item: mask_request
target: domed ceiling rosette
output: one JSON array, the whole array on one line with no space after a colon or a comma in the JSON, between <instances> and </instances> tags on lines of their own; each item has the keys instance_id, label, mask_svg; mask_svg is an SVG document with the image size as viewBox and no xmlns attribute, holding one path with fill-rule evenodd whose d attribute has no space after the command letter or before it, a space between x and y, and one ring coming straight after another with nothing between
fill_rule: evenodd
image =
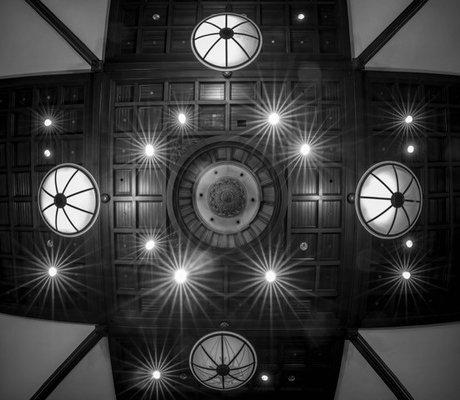
<instances>
[{"instance_id":1,"label":"domed ceiling rosette","mask_svg":"<svg viewBox=\"0 0 460 400\"><path fill-rule=\"evenodd\" d=\"M188 237L197 243L217 248L228 249L244 246L256 239L263 239L266 233L276 227L284 209L284 200L285 186L284 182L262 153L239 138L211 138L187 152L179 163L179 169L171 175L168 187L168 211L171 221Z\"/></svg>"}]
</instances>

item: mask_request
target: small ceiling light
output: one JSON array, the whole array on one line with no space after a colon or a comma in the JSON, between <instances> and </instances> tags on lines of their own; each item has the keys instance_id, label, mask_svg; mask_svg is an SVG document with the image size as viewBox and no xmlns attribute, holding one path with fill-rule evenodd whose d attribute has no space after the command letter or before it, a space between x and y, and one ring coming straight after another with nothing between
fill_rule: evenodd
<instances>
[{"instance_id":1,"label":"small ceiling light","mask_svg":"<svg viewBox=\"0 0 460 400\"><path fill-rule=\"evenodd\" d=\"M303 156L305 156L309 154L311 150L311 146L309 144L305 143L301 145L300 150L300 154Z\"/></svg>"},{"instance_id":2,"label":"small ceiling light","mask_svg":"<svg viewBox=\"0 0 460 400\"><path fill-rule=\"evenodd\" d=\"M155 153L155 149L153 145L151 144L147 144L145 147L145 155L148 157L153 157Z\"/></svg>"},{"instance_id":3,"label":"small ceiling light","mask_svg":"<svg viewBox=\"0 0 460 400\"><path fill-rule=\"evenodd\" d=\"M404 271L402 274L402 277L406 280L410 279L411 275L412 274L408 271Z\"/></svg>"},{"instance_id":4,"label":"small ceiling light","mask_svg":"<svg viewBox=\"0 0 460 400\"><path fill-rule=\"evenodd\" d=\"M48 118L46 118L43 122L44 126L47 127L51 126L52 124L52 120Z\"/></svg>"},{"instance_id":5,"label":"small ceiling light","mask_svg":"<svg viewBox=\"0 0 460 400\"><path fill-rule=\"evenodd\" d=\"M43 153L44 157L46 158L50 158L51 156L51 151L49 149L45 149Z\"/></svg>"},{"instance_id":6,"label":"small ceiling light","mask_svg":"<svg viewBox=\"0 0 460 400\"><path fill-rule=\"evenodd\" d=\"M411 154L415 151L415 147L412 145L408 145L406 149L407 153Z\"/></svg>"},{"instance_id":7,"label":"small ceiling light","mask_svg":"<svg viewBox=\"0 0 460 400\"><path fill-rule=\"evenodd\" d=\"M265 279L270 283L274 282L276 279L276 273L272 270L268 270L265 274Z\"/></svg>"},{"instance_id":8,"label":"small ceiling light","mask_svg":"<svg viewBox=\"0 0 460 400\"><path fill-rule=\"evenodd\" d=\"M267 374L263 374L261 375L261 379L263 382L267 382L269 379L268 375Z\"/></svg>"},{"instance_id":9,"label":"small ceiling light","mask_svg":"<svg viewBox=\"0 0 460 400\"><path fill-rule=\"evenodd\" d=\"M182 284L186 282L188 274L186 270L182 268L175 271L174 276L175 281L179 284Z\"/></svg>"},{"instance_id":10,"label":"small ceiling light","mask_svg":"<svg viewBox=\"0 0 460 400\"><path fill-rule=\"evenodd\" d=\"M277 113L274 112L269 114L268 119L269 124L273 125L273 126L277 125L280 121L280 117L278 113Z\"/></svg>"},{"instance_id":11,"label":"small ceiling light","mask_svg":"<svg viewBox=\"0 0 460 400\"><path fill-rule=\"evenodd\" d=\"M161 372L158 370L154 370L152 373L152 378L156 380L159 380L161 377Z\"/></svg>"},{"instance_id":12,"label":"small ceiling light","mask_svg":"<svg viewBox=\"0 0 460 400\"><path fill-rule=\"evenodd\" d=\"M152 15L152 19L155 21L158 21L160 19L160 15L157 13L156 13Z\"/></svg>"},{"instance_id":13,"label":"small ceiling light","mask_svg":"<svg viewBox=\"0 0 460 400\"><path fill-rule=\"evenodd\" d=\"M187 119L186 115L183 113L179 113L178 116L178 122L182 125L184 125L186 123Z\"/></svg>"},{"instance_id":14,"label":"small ceiling light","mask_svg":"<svg viewBox=\"0 0 460 400\"><path fill-rule=\"evenodd\" d=\"M48 273L50 277L53 277L57 275L57 268L55 267L51 267L48 269Z\"/></svg>"},{"instance_id":15,"label":"small ceiling light","mask_svg":"<svg viewBox=\"0 0 460 400\"><path fill-rule=\"evenodd\" d=\"M297 20L299 21L303 21L305 18L305 14L301 12L302 13L298 13L297 16Z\"/></svg>"},{"instance_id":16,"label":"small ceiling light","mask_svg":"<svg viewBox=\"0 0 460 400\"><path fill-rule=\"evenodd\" d=\"M406 116L406 117L404 121L407 124L411 124L413 121L413 117L410 115Z\"/></svg>"},{"instance_id":17,"label":"small ceiling light","mask_svg":"<svg viewBox=\"0 0 460 400\"><path fill-rule=\"evenodd\" d=\"M407 239L409 240L406 240L405 245L407 248L412 248L414 243L413 242L411 239Z\"/></svg>"},{"instance_id":18,"label":"small ceiling light","mask_svg":"<svg viewBox=\"0 0 460 400\"><path fill-rule=\"evenodd\" d=\"M156 242L153 240L149 240L145 243L145 247L147 251L150 251L154 249L156 245Z\"/></svg>"}]
</instances>

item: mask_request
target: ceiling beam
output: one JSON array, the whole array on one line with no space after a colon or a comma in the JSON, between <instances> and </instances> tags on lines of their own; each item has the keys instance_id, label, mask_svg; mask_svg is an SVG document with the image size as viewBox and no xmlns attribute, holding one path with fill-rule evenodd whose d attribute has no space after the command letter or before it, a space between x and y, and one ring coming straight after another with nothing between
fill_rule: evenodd
<instances>
[{"instance_id":1,"label":"ceiling beam","mask_svg":"<svg viewBox=\"0 0 460 400\"><path fill-rule=\"evenodd\" d=\"M365 48L358 57L355 58L355 64L357 67L362 69L396 34L427 2L429 0L413 0L380 35Z\"/></svg>"},{"instance_id":2,"label":"ceiling beam","mask_svg":"<svg viewBox=\"0 0 460 400\"><path fill-rule=\"evenodd\" d=\"M96 326L95 328L51 375L41 386L29 400L45 400L55 389L74 368L89 352L99 341L105 334L106 330L104 326Z\"/></svg>"},{"instance_id":3,"label":"ceiling beam","mask_svg":"<svg viewBox=\"0 0 460 400\"><path fill-rule=\"evenodd\" d=\"M69 45L90 65L92 71L102 71L102 62L58 17L40 0L26 0L24 1L35 10L50 26L54 28L61 37L64 38Z\"/></svg>"},{"instance_id":4,"label":"ceiling beam","mask_svg":"<svg viewBox=\"0 0 460 400\"><path fill-rule=\"evenodd\" d=\"M358 331L354 331L349 334L349 339L354 346L385 383L388 387L391 390L398 400L414 400L412 396L398 378L385 363L365 339Z\"/></svg>"}]
</instances>

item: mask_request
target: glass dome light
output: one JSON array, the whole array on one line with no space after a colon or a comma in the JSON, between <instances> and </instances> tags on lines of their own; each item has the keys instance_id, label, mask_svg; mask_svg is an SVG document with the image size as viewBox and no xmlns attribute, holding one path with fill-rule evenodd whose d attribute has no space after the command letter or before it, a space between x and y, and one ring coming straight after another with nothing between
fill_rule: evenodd
<instances>
[{"instance_id":1,"label":"glass dome light","mask_svg":"<svg viewBox=\"0 0 460 400\"><path fill-rule=\"evenodd\" d=\"M422 191L419 181L412 171L401 163L390 161L386 161L374 165L364 173L357 185L355 206L358 217L365 229L375 236L384 239L392 239L402 236L411 230L420 216L422 205Z\"/></svg>"},{"instance_id":2,"label":"glass dome light","mask_svg":"<svg viewBox=\"0 0 460 400\"><path fill-rule=\"evenodd\" d=\"M196 26L192 33L191 40L191 46L194 54L201 63L208 67L219 71L228 72L243 68L251 63L257 57L261 50L262 46L262 35L257 25L251 20L245 16L233 13L226 12L226 13L215 14L205 18Z\"/></svg>"},{"instance_id":3,"label":"glass dome light","mask_svg":"<svg viewBox=\"0 0 460 400\"><path fill-rule=\"evenodd\" d=\"M91 228L98 216L100 204L100 196L98 187L93 177L87 170L80 166L75 164L61 164L51 169L45 176L40 184L38 196L39 210L42 217L48 227L54 232L62 236L71 237L75 237L83 234Z\"/></svg>"},{"instance_id":4,"label":"glass dome light","mask_svg":"<svg viewBox=\"0 0 460 400\"><path fill-rule=\"evenodd\" d=\"M190 368L195 378L206 387L222 391L226 391L239 388L246 384L253 376L257 367L257 357L253 346L243 337L235 333L226 331L218 331L207 335L200 339L194 346L191 351L189 360Z\"/></svg>"}]
</instances>

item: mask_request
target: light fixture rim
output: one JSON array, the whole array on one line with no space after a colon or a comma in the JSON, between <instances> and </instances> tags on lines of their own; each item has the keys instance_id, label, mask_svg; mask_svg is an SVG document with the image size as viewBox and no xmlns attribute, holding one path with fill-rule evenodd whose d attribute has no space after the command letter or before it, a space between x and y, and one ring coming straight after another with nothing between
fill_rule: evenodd
<instances>
[{"instance_id":1,"label":"light fixture rim","mask_svg":"<svg viewBox=\"0 0 460 400\"><path fill-rule=\"evenodd\" d=\"M251 64L259 55L262 49L263 39L261 31L257 24L251 19L245 15L232 12L223 12L210 15L202 19L195 27L192 32L190 39L190 43L192 51L196 59L202 64L207 67L217 71L225 72L229 72L238 70L243 68ZM253 56L245 62L233 67L220 67L213 64L209 63L200 56L197 51L194 44L195 40L194 39L197 29L206 21L214 17L224 15L231 15L239 17L244 19L250 22L254 26L257 31L259 38L258 46Z\"/></svg>"},{"instance_id":2,"label":"light fixture rim","mask_svg":"<svg viewBox=\"0 0 460 400\"><path fill-rule=\"evenodd\" d=\"M208 388L219 391L228 391L235 390L240 388L246 384L252 379L256 372L258 364L257 354L251 342L243 336L237 333L229 331L215 331L205 335L196 341L190 352L189 359L189 367L195 379L201 384L202 384ZM193 366L192 357L198 347L205 341L210 337L224 335L231 336L235 337L245 343L245 344L250 350L254 358L254 363L253 368L251 373L245 381L236 386L229 388L217 388L206 384L208 383L204 382L196 375Z\"/></svg>"},{"instance_id":3,"label":"light fixture rim","mask_svg":"<svg viewBox=\"0 0 460 400\"><path fill-rule=\"evenodd\" d=\"M42 219L46 225L52 232L64 237L68 237L71 238L80 236L90 230L95 223L98 218L100 209L100 193L99 188L95 179L91 173L87 169L82 166L78 164L72 163L63 163L55 166L48 171L42 179L39 186L37 204L39 209L39 213ZM96 201L96 205L92 219L85 228L80 231L73 233L69 233L61 232L53 227L49 223L44 216L40 206L40 193L43 189L43 185L46 179L55 171L65 167L69 167L74 168L83 172L90 181L94 188Z\"/></svg>"},{"instance_id":4,"label":"light fixture rim","mask_svg":"<svg viewBox=\"0 0 460 400\"><path fill-rule=\"evenodd\" d=\"M388 240L396 239L403 236L412 230L421 214L423 206L423 201L422 188L417 177L411 169L405 165L396 161L388 160L386 161L382 161L372 165L363 173L356 187L355 211L361 224L369 233L378 238ZM369 226L364 219L361 213L359 198L359 194L365 181L374 170L387 165L398 166L410 174L413 178L418 188L421 195L420 198L420 205L416 216L409 227L399 233L391 235L383 235Z\"/></svg>"}]
</instances>

